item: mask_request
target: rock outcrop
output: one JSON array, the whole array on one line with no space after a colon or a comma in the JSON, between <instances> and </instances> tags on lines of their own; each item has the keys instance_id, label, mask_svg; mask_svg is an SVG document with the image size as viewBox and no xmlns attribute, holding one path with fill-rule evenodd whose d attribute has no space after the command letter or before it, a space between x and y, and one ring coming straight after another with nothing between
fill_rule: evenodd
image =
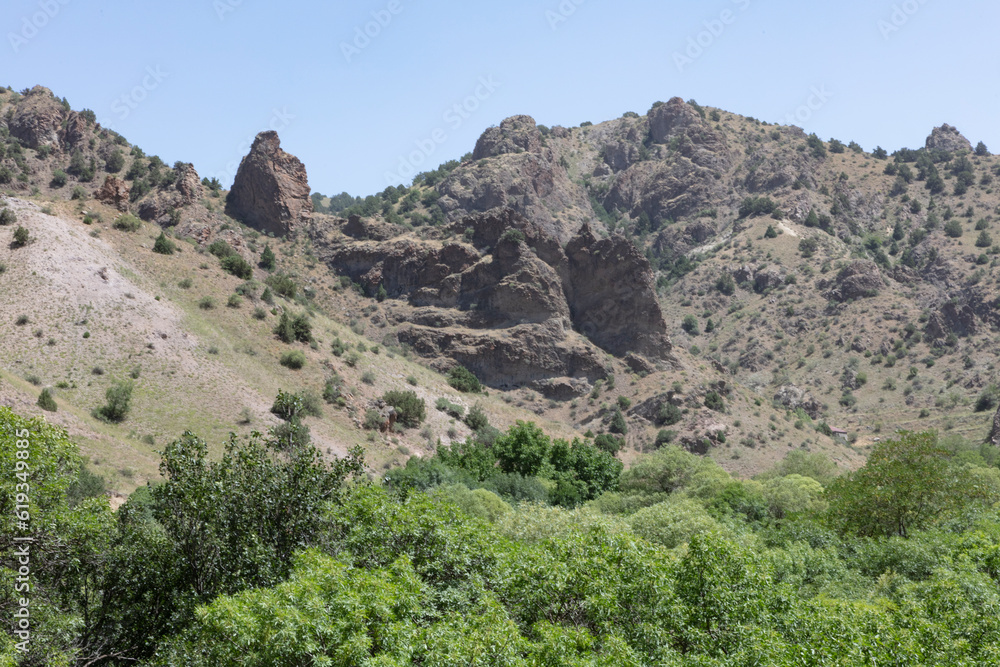
<instances>
[{"instance_id":1,"label":"rock outcrop","mask_svg":"<svg viewBox=\"0 0 1000 667\"><path fill-rule=\"evenodd\" d=\"M258 230L278 236L284 236L294 232L299 223L313 210L306 170L301 161L281 149L279 136L273 131L265 131L257 135L249 153L241 162L233 185L227 198L226 213L231 216Z\"/></svg>"},{"instance_id":2,"label":"rock outcrop","mask_svg":"<svg viewBox=\"0 0 1000 667\"><path fill-rule=\"evenodd\" d=\"M834 280L834 284L828 293L829 298L839 302L861 298L875 296L885 285L878 268L876 264L869 260L857 260L852 262L840 271Z\"/></svg>"},{"instance_id":3,"label":"rock outcrop","mask_svg":"<svg viewBox=\"0 0 1000 667\"><path fill-rule=\"evenodd\" d=\"M631 242L620 235L598 240L586 224L565 248L570 270L566 292L574 325L596 345L616 355L623 356L629 352L639 352L657 359L668 355L671 349L662 312L656 297L652 270L647 259Z\"/></svg>"},{"instance_id":4,"label":"rock outcrop","mask_svg":"<svg viewBox=\"0 0 1000 667\"><path fill-rule=\"evenodd\" d=\"M948 124L943 124L942 126L934 128L926 140L925 145L927 149L949 151L947 152L966 151L972 151L972 143L960 133L958 129Z\"/></svg>"},{"instance_id":5,"label":"rock outcrop","mask_svg":"<svg viewBox=\"0 0 1000 667\"><path fill-rule=\"evenodd\" d=\"M623 236L598 240L586 226L563 251L555 237L509 208L469 216L454 226L463 230L466 242L418 240L406 235L384 241L356 239L358 221L323 226L313 224L313 238L319 258L341 274L348 275L373 295L381 286L392 300L387 317L397 328L396 337L443 370L457 362L469 368L488 385L505 388L528 385L550 397L580 394L591 383L608 375L604 351L623 356L632 352L631 362L650 370L660 363L673 361L666 325L657 302L648 261Z\"/></svg>"},{"instance_id":6,"label":"rock outcrop","mask_svg":"<svg viewBox=\"0 0 1000 667\"><path fill-rule=\"evenodd\" d=\"M59 146L59 130L67 113L60 101L55 98L49 89L42 86L35 86L25 96L17 106L8 125L11 135L20 140L31 148L38 148L42 146Z\"/></svg>"},{"instance_id":7,"label":"rock outcrop","mask_svg":"<svg viewBox=\"0 0 1000 667\"><path fill-rule=\"evenodd\" d=\"M130 195L130 185L126 182L113 175L109 175L105 177L103 185L96 191L94 196L97 200L107 204L113 206L123 213L129 211Z\"/></svg>"},{"instance_id":8,"label":"rock outcrop","mask_svg":"<svg viewBox=\"0 0 1000 667\"><path fill-rule=\"evenodd\" d=\"M499 127L490 128L480 137L471 161L456 168L437 188L442 196L437 202L454 223L473 213L484 212L497 207L509 207L526 217L547 233L564 243L575 233L582 219L593 216L590 202L582 188L571 181L565 168L551 149L545 147L539 130L531 117L522 115L506 119Z\"/></svg>"},{"instance_id":9,"label":"rock outcrop","mask_svg":"<svg viewBox=\"0 0 1000 667\"><path fill-rule=\"evenodd\" d=\"M203 187L193 164L182 164L176 166L176 177L172 185L168 188L158 190L141 200L138 205L138 214L143 220L152 221L163 226L177 223L177 213L183 208L192 204L200 199L203 194Z\"/></svg>"}]
</instances>

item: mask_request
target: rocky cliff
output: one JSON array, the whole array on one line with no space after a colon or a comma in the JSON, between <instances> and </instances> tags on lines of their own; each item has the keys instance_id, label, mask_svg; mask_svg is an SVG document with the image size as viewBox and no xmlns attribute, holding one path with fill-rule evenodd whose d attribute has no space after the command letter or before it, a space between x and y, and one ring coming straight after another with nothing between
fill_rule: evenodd
<instances>
[{"instance_id":1,"label":"rocky cliff","mask_svg":"<svg viewBox=\"0 0 1000 667\"><path fill-rule=\"evenodd\" d=\"M301 161L281 149L279 136L273 131L266 131L257 135L249 153L242 160L226 202L226 213L231 216L258 230L278 236L285 236L293 232L306 215L312 212L313 208L306 170Z\"/></svg>"}]
</instances>

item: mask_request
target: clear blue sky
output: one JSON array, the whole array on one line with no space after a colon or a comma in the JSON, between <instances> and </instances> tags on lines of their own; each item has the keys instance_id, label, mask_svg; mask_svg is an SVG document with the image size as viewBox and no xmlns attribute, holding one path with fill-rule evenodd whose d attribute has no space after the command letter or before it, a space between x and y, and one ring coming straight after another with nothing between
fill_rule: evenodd
<instances>
[{"instance_id":1,"label":"clear blue sky","mask_svg":"<svg viewBox=\"0 0 1000 667\"><path fill-rule=\"evenodd\" d=\"M789 0L715 0L711 2L572 0L481 2L385 0L346 2L235 0L5 0L1 9L0 83L19 89L42 83L77 108L93 108L100 120L166 162L192 161L201 175L218 175L228 187L249 138L271 125L279 129L284 148L304 160L313 191L369 194L383 189L411 154L421 171L470 151L482 130L512 114L529 113L541 124L570 126L614 118L629 110L644 113L654 101L677 96L769 121L783 121L800 110L800 125L826 139L856 140L866 148L920 147L933 125L953 123L974 143L981 140L1000 153L998 66L1000 5L981 1L865 0L813 3ZM370 25L367 45L345 56L344 47L380 13L384 26ZM699 38L704 47L685 53Z\"/></svg>"}]
</instances>

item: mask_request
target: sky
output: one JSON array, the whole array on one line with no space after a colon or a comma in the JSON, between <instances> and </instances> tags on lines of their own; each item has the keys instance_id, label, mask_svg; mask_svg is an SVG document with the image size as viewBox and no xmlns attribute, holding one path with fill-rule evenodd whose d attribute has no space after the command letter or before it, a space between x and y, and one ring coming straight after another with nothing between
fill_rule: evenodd
<instances>
[{"instance_id":1,"label":"sky","mask_svg":"<svg viewBox=\"0 0 1000 667\"><path fill-rule=\"evenodd\" d=\"M200 175L219 178L228 188L257 131L277 129L284 149L304 161L313 192L369 195L471 151L483 130L514 114L530 114L539 124L570 126L612 119L676 96L770 122L795 124L826 139L855 140L866 149L920 148L932 128L946 122L956 126L974 143L981 141L1000 152L999 39L1000 3L968 0L844 0L816 3L791 0L714 0L703 2L651 0L549 0L459 1L369 0L350 2L227 0L4 0L0 9L0 83L18 90L42 84L77 108L92 108L100 122L167 162L193 162Z\"/></svg>"}]
</instances>

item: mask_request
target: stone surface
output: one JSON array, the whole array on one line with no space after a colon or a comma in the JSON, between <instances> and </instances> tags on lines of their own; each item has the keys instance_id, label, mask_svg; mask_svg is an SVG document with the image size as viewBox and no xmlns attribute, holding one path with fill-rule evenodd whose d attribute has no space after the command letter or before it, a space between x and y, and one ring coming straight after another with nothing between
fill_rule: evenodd
<instances>
[{"instance_id":1,"label":"stone surface","mask_svg":"<svg viewBox=\"0 0 1000 667\"><path fill-rule=\"evenodd\" d=\"M103 185L96 192L94 196L97 200L112 206L123 212L129 211L130 193L130 185L126 182L113 175L109 175L105 177Z\"/></svg>"},{"instance_id":2,"label":"stone surface","mask_svg":"<svg viewBox=\"0 0 1000 667\"><path fill-rule=\"evenodd\" d=\"M958 129L953 126L945 124L941 126L933 129L931 135L928 136L925 143L926 148L951 152L962 151L972 151L972 143L960 133Z\"/></svg>"},{"instance_id":3,"label":"stone surface","mask_svg":"<svg viewBox=\"0 0 1000 667\"><path fill-rule=\"evenodd\" d=\"M249 153L241 162L233 185L227 198L226 213L231 216L260 231L278 236L285 236L293 233L302 221L313 209L306 169L298 159L282 150L277 132L265 131L257 135Z\"/></svg>"},{"instance_id":4,"label":"stone surface","mask_svg":"<svg viewBox=\"0 0 1000 667\"><path fill-rule=\"evenodd\" d=\"M59 147L59 132L62 122L67 114L60 101L55 98L50 90L42 86L34 86L18 104L8 125L11 135L19 139L31 148L50 145Z\"/></svg>"}]
</instances>

